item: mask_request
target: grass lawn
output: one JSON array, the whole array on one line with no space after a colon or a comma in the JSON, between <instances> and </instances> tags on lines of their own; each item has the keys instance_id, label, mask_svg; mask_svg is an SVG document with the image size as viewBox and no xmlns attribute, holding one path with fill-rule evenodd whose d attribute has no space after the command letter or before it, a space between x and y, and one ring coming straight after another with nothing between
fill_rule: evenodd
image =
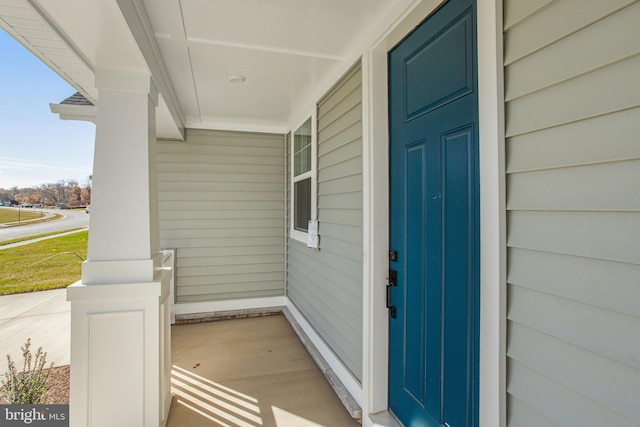
<instances>
[{"instance_id":1,"label":"grass lawn","mask_svg":"<svg viewBox=\"0 0 640 427\"><path fill-rule=\"evenodd\" d=\"M76 228L72 229L47 233L25 237L13 239L11 240L2 241L0 242L0 246L16 243L29 240L37 239L43 237L52 236L58 234L60 234L80 229L81 228Z\"/></svg>"},{"instance_id":2,"label":"grass lawn","mask_svg":"<svg viewBox=\"0 0 640 427\"><path fill-rule=\"evenodd\" d=\"M30 209L31 210L21 209L0 209L0 223L6 223L15 222L27 220L41 218L41 213L38 209L37 211Z\"/></svg>"},{"instance_id":3,"label":"grass lawn","mask_svg":"<svg viewBox=\"0 0 640 427\"><path fill-rule=\"evenodd\" d=\"M0 250L0 295L28 292L50 289L63 288L81 279L81 268L82 260L72 253L79 255L82 259L86 259L88 239L88 231L81 232L8 249ZM54 259L46 259L55 255Z\"/></svg>"}]
</instances>

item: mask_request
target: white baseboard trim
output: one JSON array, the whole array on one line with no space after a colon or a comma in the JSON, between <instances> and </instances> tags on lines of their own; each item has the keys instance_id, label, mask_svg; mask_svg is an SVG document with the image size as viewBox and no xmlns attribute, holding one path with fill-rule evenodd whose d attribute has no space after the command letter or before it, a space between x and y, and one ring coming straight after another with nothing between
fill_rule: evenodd
<instances>
[{"instance_id":1,"label":"white baseboard trim","mask_svg":"<svg viewBox=\"0 0 640 427\"><path fill-rule=\"evenodd\" d=\"M297 308L292 301L286 298L286 305L287 310L284 311L285 315L289 314L295 320L311 342L315 348L356 403L362 408L363 396L363 390L361 385L352 375L328 346Z\"/></svg>"},{"instance_id":2,"label":"white baseboard trim","mask_svg":"<svg viewBox=\"0 0 640 427\"><path fill-rule=\"evenodd\" d=\"M248 299L203 302L187 303L178 303L172 306L172 315L181 318L196 318L200 315L207 315L213 317L222 312L229 312L247 310L252 310L286 306L288 299L284 296Z\"/></svg>"}]
</instances>

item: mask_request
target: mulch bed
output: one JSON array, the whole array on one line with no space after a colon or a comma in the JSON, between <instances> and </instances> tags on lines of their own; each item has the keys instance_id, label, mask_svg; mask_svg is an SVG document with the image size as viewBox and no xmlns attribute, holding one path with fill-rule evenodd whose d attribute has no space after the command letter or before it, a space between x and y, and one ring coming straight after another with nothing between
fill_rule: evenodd
<instances>
[{"instance_id":1,"label":"mulch bed","mask_svg":"<svg viewBox=\"0 0 640 427\"><path fill-rule=\"evenodd\" d=\"M69 404L70 382L70 366L68 365L51 368L48 380L49 389L46 394L46 398L45 402L48 404ZM0 404L6 404L7 402L0 396Z\"/></svg>"}]
</instances>

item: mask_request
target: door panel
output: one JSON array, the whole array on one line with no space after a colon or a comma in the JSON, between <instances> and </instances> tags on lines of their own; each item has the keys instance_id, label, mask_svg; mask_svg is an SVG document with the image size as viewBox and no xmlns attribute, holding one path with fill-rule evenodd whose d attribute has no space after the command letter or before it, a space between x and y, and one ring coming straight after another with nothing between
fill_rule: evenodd
<instances>
[{"instance_id":1,"label":"door panel","mask_svg":"<svg viewBox=\"0 0 640 427\"><path fill-rule=\"evenodd\" d=\"M396 318L390 318L390 376L389 405L393 413L407 426L444 426L457 427L477 425L477 404L478 264L477 105L475 59L475 21L474 2L467 0L450 0L389 53L390 145L390 249L398 252L397 261L390 263L390 268L397 271L397 286L391 287L391 302L396 308Z\"/></svg>"},{"instance_id":2,"label":"door panel","mask_svg":"<svg viewBox=\"0 0 640 427\"><path fill-rule=\"evenodd\" d=\"M410 119L430 111L469 93L473 90L473 70L471 66L473 62L473 50L468 48L472 41L472 29L471 14L467 13L443 28L415 52L405 59L405 79L407 86L412 89L406 93L406 118Z\"/></svg>"},{"instance_id":3,"label":"door panel","mask_svg":"<svg viewBox=\"0 0 640 427\"><path fill-rule=\"evenodd\" d=\"M422 217L424 196L424 180L426 152L425 142L421 141L407 147L405 154L407 169L407 193L406 214L409 223L416 224L416 228L406 235L408 245L416 245L416 250L411 252L407 265L406 276L410 279L406 282L409 290L405 293L405 297L410 295L416 299L416 304L409 304L409 301L404 301L405 313L404 319L410 327L406 329L408 339L404 341L404 353L408 366L415 366L419 369L424 369L424 363L425 355L423 350L425 345L424 328L424 290L420 285L423 281L424 272L419 261L424 255L421 243L423 234L422 223L418 220ZM420 375L405 375L405 388L419 404L425 404L425 393L424 384L421 380L424 374L420 371Z\"/></svg>"},{"instance_id":4,"label":"door panel","mask_svg":"<svg viewBox=\"0 0 640 427\"><path fill-rule=\"evenodd\" d=\"M473 252L473 209L469 200L472 189L467 186L473 181L469 175L474 127L468 126L443 136L443 144L446 148L444 179L444 186L447 196L444 200L443 210L446 214L446 224L442 225L445 237L444 254L445 261L442 282L445 289L445 294L442 302L444 314L443 337L444 348L442 361L443 371L443 417L451 427L468 425L465 412L460 409L465 408L467 396L472 383L472 365L468 353L472 347L470 340L475 334L471 326L473 318L473 308L470 300L473 293Z\"/></svg>"}]
</instances>

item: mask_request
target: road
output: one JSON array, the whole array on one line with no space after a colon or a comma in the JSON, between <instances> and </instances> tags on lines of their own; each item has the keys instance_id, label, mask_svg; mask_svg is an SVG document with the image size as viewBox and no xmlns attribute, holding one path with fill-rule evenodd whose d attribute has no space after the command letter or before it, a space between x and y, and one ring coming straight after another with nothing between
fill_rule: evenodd
<instances>
[{"instance_id":1,"label":"road","mask_svg":"<svg viewBox=\"0 0 640 427\"><path fill-rule=\"evenodd\" d=\"M90 214L85 213L83 210L69 210L45 209L44 212L60 214L64 216L62 219L40 223L4 228L0 228L0 242L3 241L26 237L42 234L84 227L88 227Z\"/></svg>"}]
</instances>

